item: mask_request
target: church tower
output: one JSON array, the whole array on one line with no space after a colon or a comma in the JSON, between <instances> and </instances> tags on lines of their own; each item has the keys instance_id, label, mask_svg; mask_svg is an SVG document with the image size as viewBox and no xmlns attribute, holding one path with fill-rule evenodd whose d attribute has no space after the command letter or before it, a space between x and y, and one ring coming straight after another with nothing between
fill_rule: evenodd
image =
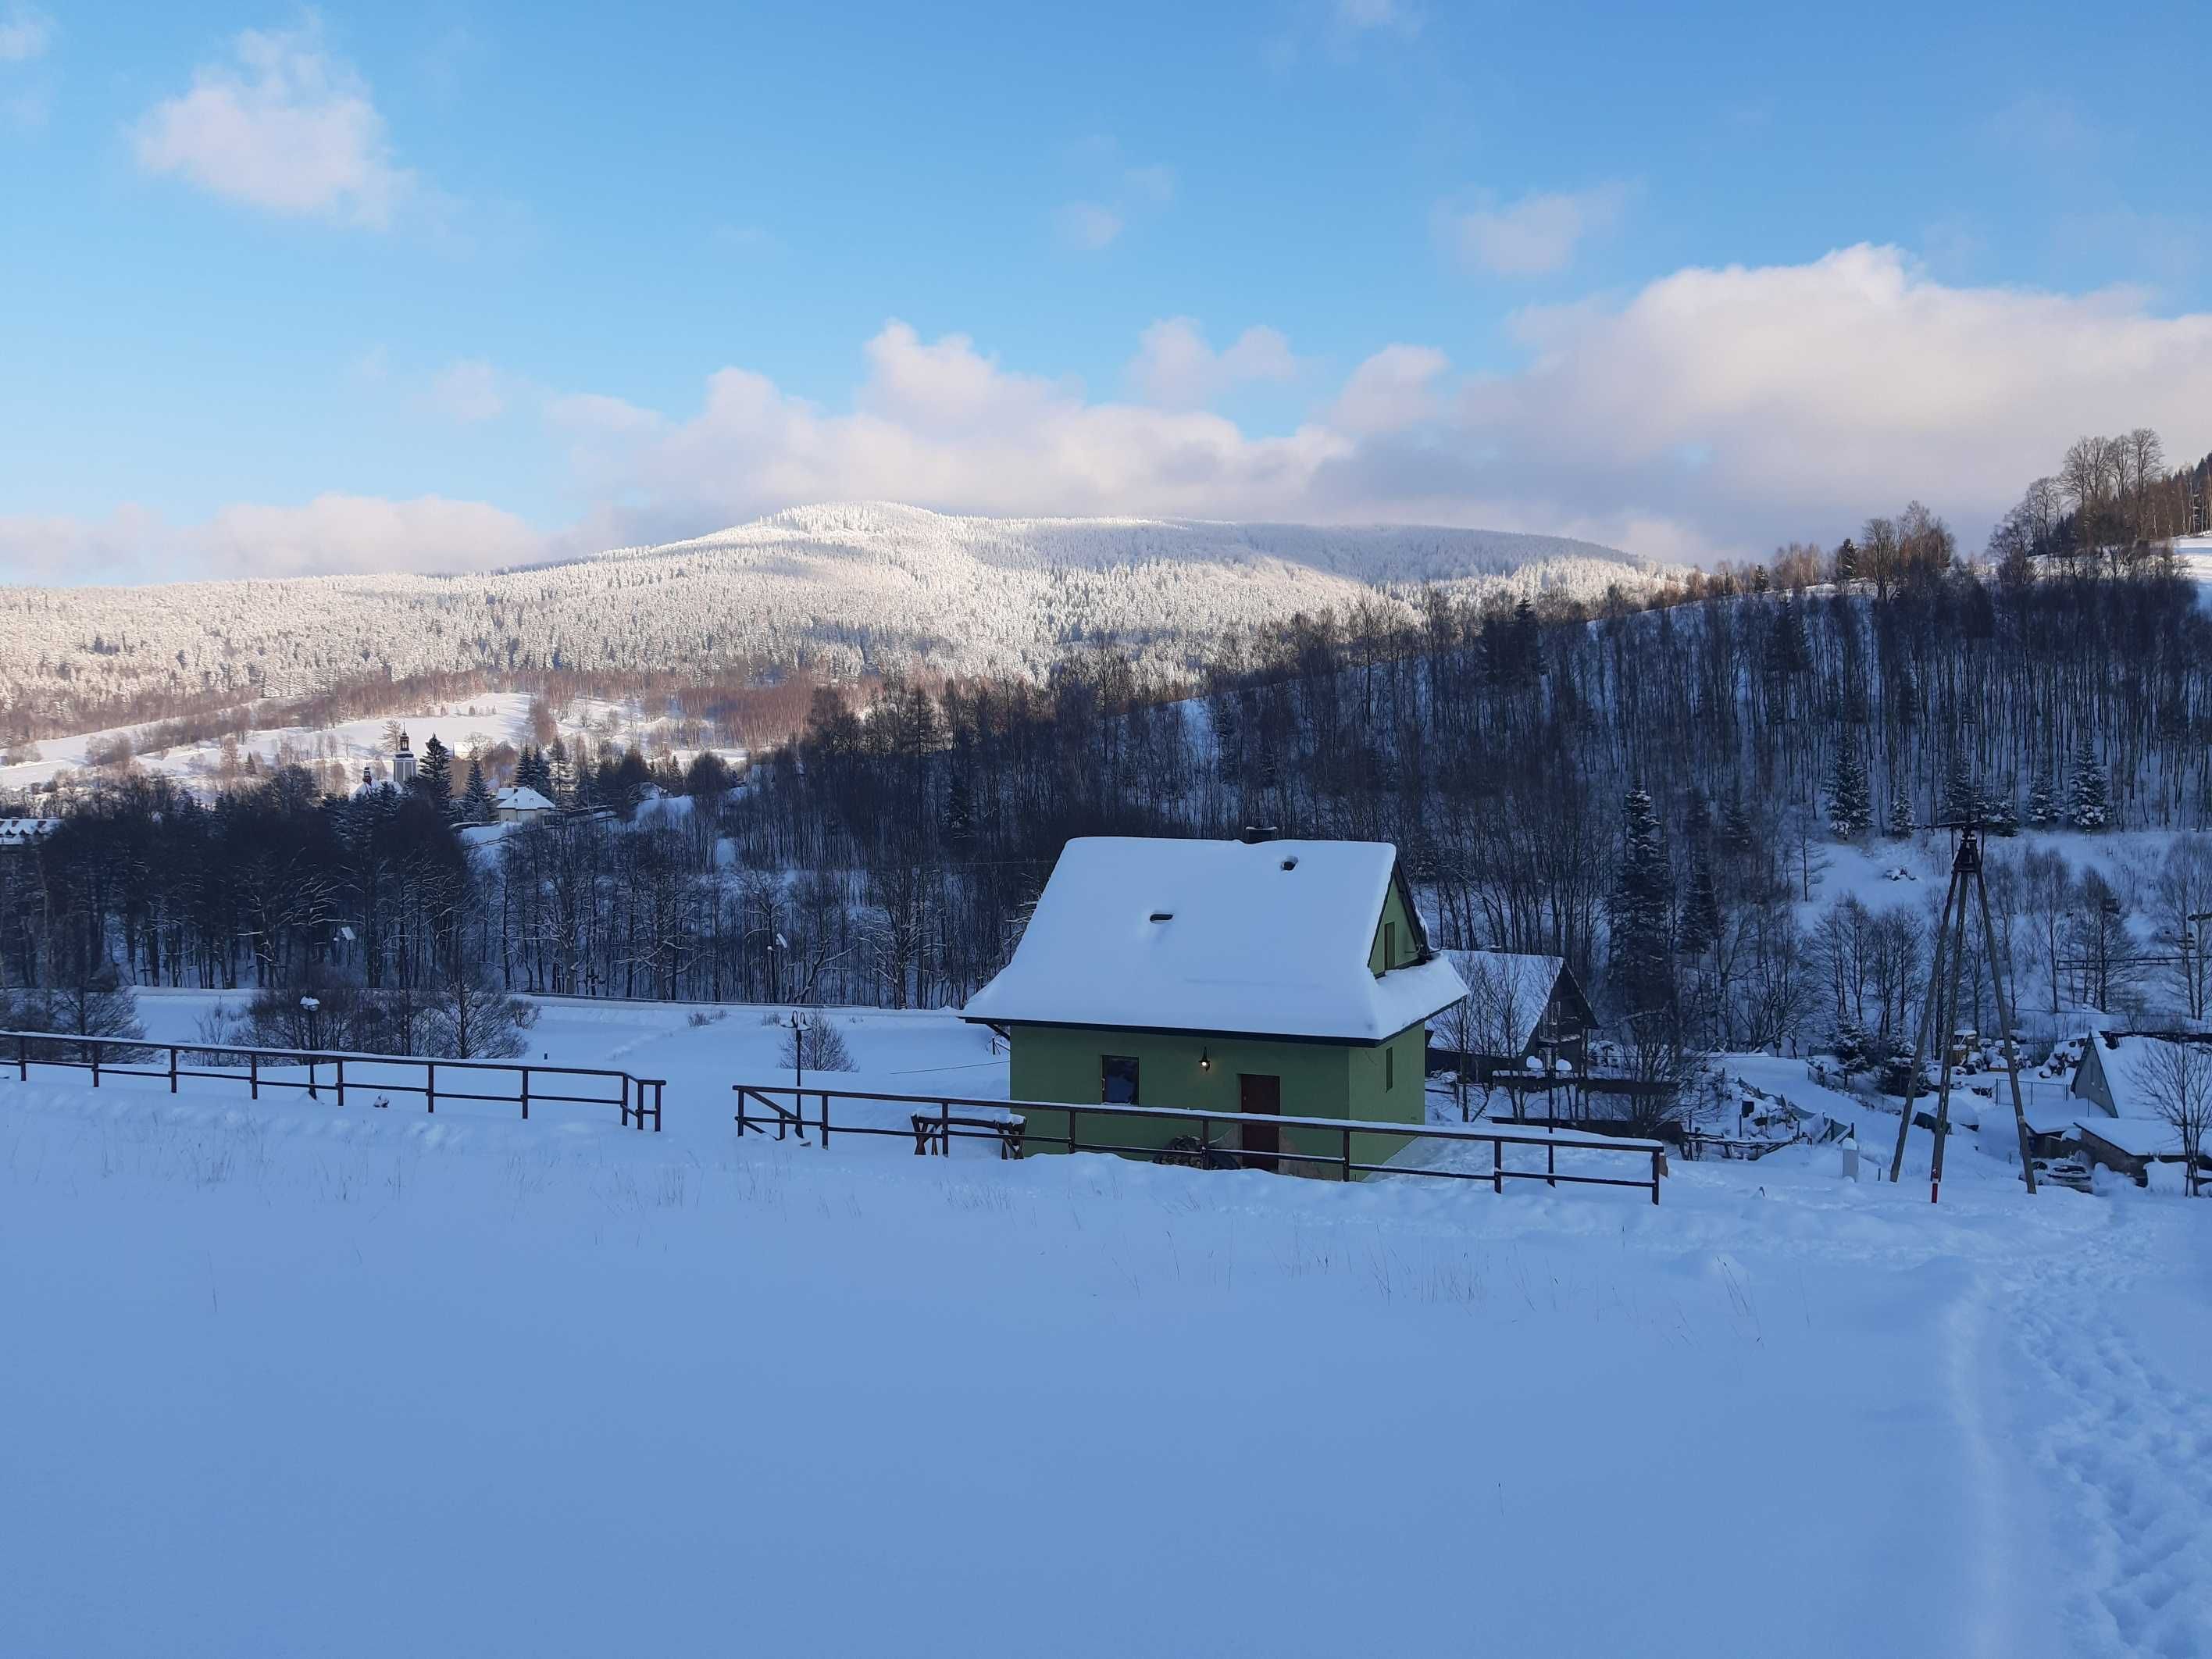
<instances>
[{"instance_id":1,"label":"church tower","mask_svg":"<svg viewBox=\"0 0 2212 1659\"><path fill-rule=\"evenodd\" d=\"M416 775L416 758L411 750L408 734L403 730L399 735L392 762L392 781L402 788L408 786Z\"/></svg>"}]
</instances>

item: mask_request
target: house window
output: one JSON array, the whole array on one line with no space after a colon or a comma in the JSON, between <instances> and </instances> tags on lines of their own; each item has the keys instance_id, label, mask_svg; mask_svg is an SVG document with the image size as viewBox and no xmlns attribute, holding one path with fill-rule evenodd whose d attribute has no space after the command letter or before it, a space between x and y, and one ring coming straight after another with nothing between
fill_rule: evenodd
<instances>
[{"instance_id":1,"label":"house window","mask_svg":"<svg viewBox=\"0 0 2212 1659\"><path fill-rule=\"evenodd\" d=\"M1394 921L1385 921L1382 925L1382 966L1386 971L1395 966L1396 960L1396 945L1395 925Z\"/></svg>"},{"instance_id":2,"label":"house window","mask_svg":"<svg viewBox=\"0 0 2212 1659\"><path fill-rule=\"evenodd\" d=\"M1133 1056L1101 1055L1101 1101L1105 1103L1139 1104L1139 1061Z\"/></svg>"},{"instance_id":3,"label":"house window","mask_svg":"<svg viewBox=\"0 0 2212 1659\"><path fill-rule=\"evenodd\" d=\"M1385 1084L1386 1091L1395 1089L1395 1047L1385 1047Z\"/></svg>"}]
</instances>

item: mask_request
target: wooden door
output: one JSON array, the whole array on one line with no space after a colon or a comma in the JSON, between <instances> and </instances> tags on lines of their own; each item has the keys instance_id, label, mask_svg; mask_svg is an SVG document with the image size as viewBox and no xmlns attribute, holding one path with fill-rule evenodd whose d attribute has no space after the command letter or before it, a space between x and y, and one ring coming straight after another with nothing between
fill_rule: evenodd
<instances>
[{"instance_id":1,"label":"wooden door","mask_svg":"<svg viewBox=\"0 0 2212 1659\"><path fill-rule=\"evenodd\" d=\"M1280 1131L1276 1126L1249 1123L1241 1124L1243 1161L1245 1167L1273 1170L1279 1167L1280 1139ZM1275 1075L1240 1074L1239 1109L1242 1113L1280 1115L1280 1078Z\"/></svg>"}]
</instances>

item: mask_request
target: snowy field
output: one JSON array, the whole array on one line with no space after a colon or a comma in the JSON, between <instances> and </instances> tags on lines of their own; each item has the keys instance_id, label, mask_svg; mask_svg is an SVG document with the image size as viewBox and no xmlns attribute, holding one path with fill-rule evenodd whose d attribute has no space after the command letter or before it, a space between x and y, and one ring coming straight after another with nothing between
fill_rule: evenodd
<instances>
[{"instance_id":1,"label":"snowy field","mask_svg":"<svg viewBox=\"0 0 2212 1659\"><path fill-rule=\"evenodd\" d=\"M733 1137L726 1084L773 1073L775 1032L746 1010L695 1028L684 1011L554 1003L531 1035L547 1056L669 1078L666 1133L624 1133L604 1113L386 1112L59 1082L0 1085L0 1651L77 1655L799 1653L823 1654L2212 1655L2212 1206L2136 1193L2024 1196L2005 1169L1954 1139L1940 1209L1924 1186L1845 1183L1834 1147L1675 1168L1657 1209L1632 1191L1509 1192L1401 1179L1341 1185L1081 1158L918 1159L890 1140L820 1150ZM1004 1095L986 1036L938 1015L862 1014L846 1027L861 1083ZM189 1036L206 998L148 997L152 1033Z\"/></svg>"},{"instance_id":2,"label":"snowy field","mask_svg":"<svg viewBox=\"0 0 2212 1659\"><path fill-rule=\"evenodd\" d=\"M351 777L369 763L390 763L386 727L394 720L406 730L417 755L433 735L464 761L471 753L504 743L519 748L531 740L531 696L524 693L489 693L393 715L360 719L318 728L295 726L251 729L237 741L239 760L251 753L264 769L287 763L343 763ZM0 791L26 790L47 785L61 774L78 770L124 739L135 749L149 727L122 726L40 741L36 757L0 766ZM640 708L594 699L577 699L562 710L556 725L573 753L609 737L651 750L672 723L665 718L647 718ZM145 772L167 775L207 793L217 787L224 755L220 742L206 741L135 754L136 764ZM741 763L746 757L744 749L723 748L724 758ZM696 750L678 751L687 761Z\"/></svg>"}]
</instances>

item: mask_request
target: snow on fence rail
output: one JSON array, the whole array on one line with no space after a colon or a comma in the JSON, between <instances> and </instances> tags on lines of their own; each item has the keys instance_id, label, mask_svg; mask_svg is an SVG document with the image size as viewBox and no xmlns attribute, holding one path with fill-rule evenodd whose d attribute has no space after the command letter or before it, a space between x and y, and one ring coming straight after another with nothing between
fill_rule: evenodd
<instances>
[{"instance_id":1,"label":"snow on fence rail","mask_svg":"<svg viewBox=\"0 0 2212 1659\"><path fill-rule=\"evenodd\" d=\"M521 1118L527 1121L533 1103L617 1107L622 1127L660 1131L664 1079L639 1078L621 1071L514 1062L425 1058L352 1052L252 1048L228 1043L163 1044L137 1038L100 1038L63 1033L0 1030L0 1054L11 1048L20 1081L28 1082L32 1066L89 1071L94 1089L105 1076L166 1080L173 1095L185 1078L247 1083L251 1098L258 1100L263 1088L291 1088L316 1099L327 1089L343 1107L348 1088L422 1096L428 1113L435 1114L439 1100L520 1104ZM487 1093L439 1085L439 1073L465 1073L465 1083L497 1074L514 1079L519 1085L514 1093ZM561 1093L566 1079L601 1079L616 1085L614 1095ZM180 1063L188 1055L202 1056L210 1065L197 1068ZM384 1073L419 1074L420 1081L397 1081ZM281 1073L305 1064L305 1080ZM561 1079L551 1089L532 1083L545 1079ZM141 1063L163 1055L161 1066ZM349 1063L356 1070L349 1085L347 1071Z\"/></svg>"},{"instance_id":2,"label":"snow on fence rail","mask_svg":"<svg viewBox=\"0 0 2212 1659\"><path fill-rule=\"evenodd\" d=\"M1516 1133L1493 1129L1138 1106L902 1094L733 1083L739 1132L795 1135L803 1145L811 1128L826 1148L835 1135L888 1136L914 1140L916 1153L948 1153L953 1139L996 1142L1003 1156L1017 1156L1038 1140L1072 1152L1102 1152L1181 1161L1206 1160L1218 1152L1249 1168L1308 1165L1346 1181L1370 1174L1486 1182L1499 1194L1509 1179L1647 1189L1656 1206L1665 1171L1665 1147L1657 1140L1553 1132ZM1488 1169L1466 1170L1365 1162L1355 1158L1354 1136L1490 1146L1492 1159ZM1334 1153L1288 1151L1275 1147L1221 1149L1213 1145L1213 1128L1233 1125L1273 1131L1311 1131L1338 1139ZM1117 1144L1109 1127L1100 1135L1083 1136L1082 1122L1099 1119L1194 1125L1196 1146L1186 1148ZM1648 1164L1649 1176L1614 1176L1561 1172L1556 1155L1560 1151L1617 1155ZM831 1102L907 1108L905 1125L872 1121L851 1113L834 1122ZM1512 1168L1505 1159L1506 1147L1541 1146L1547 1154L1543 1170ZM1025 1113L1065 1114L1067 1133L1040 1136L1029 1128Z\"/></svg>"}]
</instances>

